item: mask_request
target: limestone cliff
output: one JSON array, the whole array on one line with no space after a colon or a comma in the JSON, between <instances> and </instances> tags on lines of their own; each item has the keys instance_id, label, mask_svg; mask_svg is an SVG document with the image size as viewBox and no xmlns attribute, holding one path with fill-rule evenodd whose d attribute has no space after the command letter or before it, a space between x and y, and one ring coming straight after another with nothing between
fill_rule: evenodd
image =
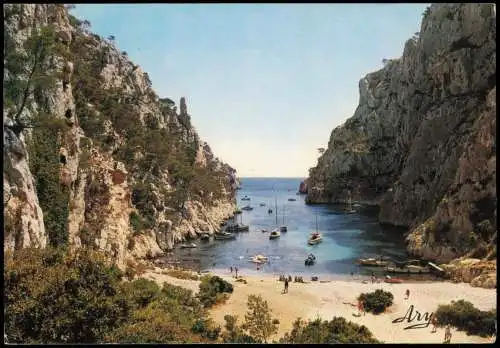
<instances>
[{"instance_id":1,"label":"limestone cliff","mask_svg":"<svg viewBox=\"0 0 500 348\"><path fill-rule=\"evenodd\" d=\"M496 259L496 18L494 4L433 4L425 11L419 33L406 42L402 58L383 61L384 68L366 76L359 81L360 101L354 115L332 132L327 149L309 173L307 202L346 202L350 190L353 200L378 205L380 209L379 217L381 222L409 228L408 249L414 255L445 262L464 256L489 260Z\"/></svg>"},{"instance_id":2,"label":"limestone cliff","mask_svg":"<svg viewBox=\"0 0 500 348\"><path fill-rule=\"evenodd\" d=\"M158 97L153 90L148 75L116 48L113 36L105 39L89 32L89 23L71 16L62 4L4 4L4 45L5 57L4 80L4 210L5 218L4 249L15 249L29 246L64 245L74 249L84 247L105 251L121 268L131 259L159 255L177 242L194 237L201 231L215 232L222 219L232 216L235 206L236 171L215 157L206 143L201 141L192 124L185 98L180 99L179 110L171 99Z\"/></svg>"}]
</instances>

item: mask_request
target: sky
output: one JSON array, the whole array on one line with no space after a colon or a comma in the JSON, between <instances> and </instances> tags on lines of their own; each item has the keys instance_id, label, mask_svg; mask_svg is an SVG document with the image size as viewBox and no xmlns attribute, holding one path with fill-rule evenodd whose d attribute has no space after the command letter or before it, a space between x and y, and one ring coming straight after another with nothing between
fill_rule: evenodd
<instances>
[{"instance_id":1,"label":"sky","mask_svg":"<svg viewBox=\"0 0 500 348\"><path fill-rule=\"evenodd\" d=\"M192 122L203 141L207 141L215 155L236 169L239 177L307 177L308 169L317 164L318 148L327 146L332 130L353 115L359 100L358 82L364 75L382 68L382 58L397 58L402 55L405 42L420 29L420 24L426 4L79 4L72 12L77 18L90 20L92 31L104 37L114 34L118 48L127 52L130 59L149 74L153 87L160 98L168 97L178 102L181 97L185 97Z\"/></svg>"}]
</instances>

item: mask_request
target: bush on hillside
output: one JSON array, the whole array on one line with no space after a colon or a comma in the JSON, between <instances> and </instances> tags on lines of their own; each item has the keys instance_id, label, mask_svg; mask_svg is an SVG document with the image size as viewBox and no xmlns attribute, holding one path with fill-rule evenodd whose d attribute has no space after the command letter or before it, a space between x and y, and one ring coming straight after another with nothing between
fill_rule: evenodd
<instances>
[{"instance_id":1,"label":"bush on hillside","mask_svg":"<svg viewBox=\"0 0 500 348\"><path fill-rule=\"evenodd\" d=\"M54 249L20 249L14 256L6 254L4 274L5 332L10 343L95 343L106 333L121 324L130 313L130 305L116 296L118 283L122 275L117 269L106 264L98 254L87 252L71 256Z\"/></svg>"},{"instance_id":2,"label":"bush on hillside","mask_svg":"<svg viewBox=\"0 0 500 348\"><path fill-rule=\"evenodd\" d=\"M233 293L233 286L229 283L221 278L217 276L208 276L202 278L199 287L199 292L198 297L201 303L206 307L210 307L217 303L222 302L227 298L226 293Z\"/></svg>"},{"instance_id":3,"label":"bush on hillside","mask_svg":"<svg viewBox=\"0 0 500 348\"><path fill-rule=\"evenodd\" d=\"M286 334L279 341L280 343L305 344L311 344L366 343L379 343L373 336L371 332L363 325L356 324L339 317L334 317L331 321L321 320L320 318L313 320L304 321L299 318L294 322L292 331Z\"/></svg>"},{"instance_id":4,"label":"bush on hillside","mask_svg":"<svg viewBox=\"0 0 500 348\"><path fill-rule=\"evenodd\" d=\"M440 326L450 325L456 327L459 331L464 331L469 335L478 335L483 337L487 337L495 334L495 330L496 310L482 311L477 308L470 302L469 302L462 299L458 301L453 301L448 305L440 305L434 314Z\"/></svg>"},{"instance_id":5,"label":"bush on hillside","mask_svg":"<svg viewBox=\"0 0 500 348\"><path fill-rule=\"evenodd\" d=\"M378 289L371 293L362 293L357 299L362 302L366 311L374 314L378 314L383 313L386 309L392 305L394 297L392 293Z\"/></svg>"},{"instance_id":6,"label":"bush on hillside","mask_svg":"<svg viewBox=\"0 0 500 348\"><path fill-rule=\"evenodd\" d=\"M245 316L245 321L242 327L247 330L250 335L261 342L267 343L267 340L273 335L277 333L278 329L279 321L271 317L271 311L268 305L267 301L263 300L261 296L249 295L247 305L248 310Z\"/></svg>"}]
</instances>

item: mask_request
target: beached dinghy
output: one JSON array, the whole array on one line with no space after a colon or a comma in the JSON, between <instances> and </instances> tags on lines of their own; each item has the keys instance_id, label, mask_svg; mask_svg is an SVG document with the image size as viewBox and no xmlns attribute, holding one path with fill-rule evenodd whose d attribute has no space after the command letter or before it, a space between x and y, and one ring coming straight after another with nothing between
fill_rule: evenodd
<instances>
[{"instance_id":1,"label":"beached dinghy","mask_svg":"<svg viewBox=\"0 0 500 348\"><path fill-rule=\"evenodd\" d=\"M183 244L179 247L182 248L195 248L197 247L195 243L190 243L192 244Z\"/></svg>"},{"instance_id":2,"label":"beached dinghy","mask_svg":"<svg viewBox=\"0 0 500 348\"><path fill-rule=\"evenodd\" d=\"M362 266L382 267L384 267L388 265L389 263L389 261L373 258L362 258L358 260L357 263L358 264Z\"/></svg>"}]
</instances>

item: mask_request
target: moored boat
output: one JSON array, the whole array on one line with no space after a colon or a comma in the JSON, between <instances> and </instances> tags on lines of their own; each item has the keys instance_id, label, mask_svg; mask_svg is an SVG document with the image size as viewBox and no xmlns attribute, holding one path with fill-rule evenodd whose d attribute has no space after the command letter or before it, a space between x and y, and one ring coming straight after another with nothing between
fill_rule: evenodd
<instances>
[{"instance_id":1,"label":"moored boat","mask_svg":"<svg viewBox=\"0 0 500 348\"><path fill-rule=\"evenodd\" d=\"M310 254L309 254L307 258L305 260L305 264L306 266L310 266L314 264L316 260L316 258L312 253Z\"/></svg>"},{"instance_id":2,"label":"moored boat","mask_svg":"<svg viewBox=\"0 0 500 348\"><path fill-rule=\"evenodd\" d=\"M258 205L262 206L265 206L265 203L261 203Z\"/></svg>"},{"instance_id":3,"label":"moored boat","mask_svg":"<svg viewBox=\"0 0 500 348\"><path fill-rule=\"evenodd\" d=\"M275 239L279 238L281 234L279 230L277 229L275 229L270 233L269 238L270 239Z\"/></svg>"},{"instance_id":4,"label":"moored boat","mask_svg":"<svg viewBox=\"0 0 500 348\"><path fill-rule=\"evenodd\" d=\"M230 225L226 227L226 231L231 232L244 232L249 231L249 227L250 226L239 223L235 223L237 224Z\"/></svg>"},{"instance_id":5,"label":"moored boat","mask_svg":"<svg viewBox=\"0 0 500 348\"><path fill-rule=\"evenodd\" d=\"M226 232L222 232L214 235L214 239L219 240L226 240L235 239L236 237L237 236L231 233Z\"/></svg>"},{"instance_id":6,"label":"moored boat","mask_svg":"<svg viewBox=\"0 0 500 348\"><path fill-rule=\"evenodd\" d=\"M318 232L316 232L309 238L308 243L310 245L314 245L318 244L322 241L322 237L320 233Z\"/></svg>"},{"instance_id":7,"label":"moored boat","mask_svg":"<svg viewBox=\"0 0 500 348\"><path fill-rule=\"evenodd\" d=\"M294 198L289 198L288 201L296 201L296 199Z\"/></svg>"},{"instance_id":8,"label":"moored boat","mask_svg":"<svg viewBox=\"0 0 500 348\"><path fill-rule=\"evenodd\" d=\"M201 235L200 238L202 240L206 241L210 239L210 235L207 233L205 233Z\"/></svg>"},{"instance_id":9,"label":"moored boat","mask_svg":"<svg viewBox=\"0 0 500 348\"><path fill-rule=\"evenodd\" d=\"M308 245L314 245L318 244L322 241L322 237L318 230L318 226L317 211L316 212L315 216L316 226L316 230L315 232L311 232L310 236L308 240Z\"/></svg>"},{"instance_id":10,"label":"moored boat","mask_svg":"<svg viewBox=\"0 0 500 348\"><path fill-rule=\"evenodd\" d=\"M250 210L253 210L254 208L249 205L246 206L244 206L244 207L240 209L248 211Z\"/></svg>"},{"instance_id":11,"label":"moored boat","mask_svg":"<svg viewBox=\"0 0 500 348\"><path fill-rule=\"evenodd\" d=\"M262 255L255 255L249 260L254 263L262 264L266 262L267 262L268 258Z\"/></svg>"},{"instance_id":12,"label":"moored boat","mask_svg":"<svg viewBox=\"0 0 500 348\"><path fill-rule=\"evenodd\" d=\"M252 199L250 197L246 196L242 198L241 199L241 200L245 201L249 201Z\"/></svg>"}]
</instances>

